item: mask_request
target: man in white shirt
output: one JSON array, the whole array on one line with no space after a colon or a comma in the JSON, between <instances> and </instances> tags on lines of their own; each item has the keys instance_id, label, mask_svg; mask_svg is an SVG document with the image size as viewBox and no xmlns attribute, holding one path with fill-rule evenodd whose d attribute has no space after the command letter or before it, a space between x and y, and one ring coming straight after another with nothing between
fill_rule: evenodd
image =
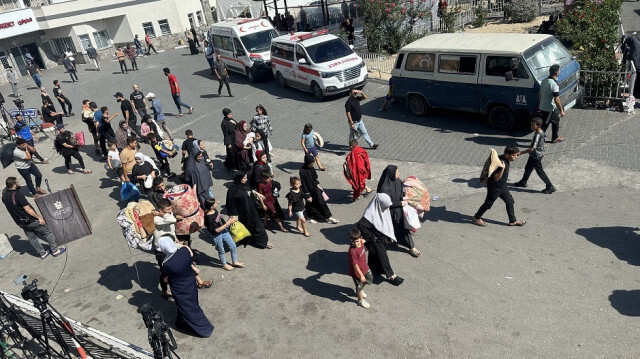
<instances>
[{"instance_id":1,"label":"man in white shirt","mask_svg":"<svg viewBox=\"0 0 640 359\"><path fill-rule=\"evenodd\" d=\"M16 141L16 147L13 153L15 166L18 171L25 181L29 190L34 197L37 198L46 193L41 187L42 179L42 174L33 162L32 160L32 156L29 150L27 140L19 137ZM35 188L31 178L32 174L35 178L36 182Z\"/></svg>"},{"instance_id":2,"label":"man in white shirt","mask_svg":"<svg viewBox=\"0 0 640 359\"><path fill-rule=\"evenodd\" d=\"M552 143L556 143L564 141L564 137L559 137L559 126L560 118L565 115L559 95L559 87L556 81L560 70L560 65L554 64L549 69L549 77L541 82L539 93L539 108L542 113L543 124L542 129L545 133L550 124L552 127Z\"/></svg>"}]
</instances>

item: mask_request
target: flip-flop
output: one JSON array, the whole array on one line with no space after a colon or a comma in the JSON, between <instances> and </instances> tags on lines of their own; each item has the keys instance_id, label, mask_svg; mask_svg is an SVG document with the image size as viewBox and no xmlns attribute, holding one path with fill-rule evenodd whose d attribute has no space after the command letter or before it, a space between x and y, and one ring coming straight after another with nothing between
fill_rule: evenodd
<instances>
[{"instance_id":1,"label":"flip-flop","mask_svg":"<svg viewBox=\"0 0 640 359\"><path fill-rule=\"evenodd\" d=\"M311 234L309 233L304 234L305 237L311 237Z\"/></svg>"},{"instance_id":2,"label":"flip-flop","mask_svg":"<svg viewBox=\"0 0 640 359\"><path fill-rule=\"evenodd\" d=\"M418 250L414 250L416 251L409 251L410 255L414 257L415 258L417 258L421 256L422 254L422 252Z\"/></svg>"},{"instance_id":3,"label":"flip-flop","mask_svg":"<svg viewBox=\"0 0 640 359\"><path fill-rule=\"evenodd\" d=\"M478 226L483 227L487 226L487 223L481 219L473 219L472 222L473 224ZM482 222L478 222L478 220L480 221Z\"/></svg>"},{"instance_id":4,"label":"flip-flop","mask_svg":"<svg viewBox=\"0 0 640 359\"><path fill-rule=\"evenodd\" d=\"M228 267L230 268L225 268L224 265L222 268L227 271L231 271L235 269L234 268L233 266Z\"/></svg>"},{"instance_id":5,"label":"flip-flop","mask_svg":"<svg viewBox=\"0 0 640 359\"><path fill-rule=\"evenodd\" d=\"M516 222L510 223L508 224L511 226L523 226L528 222L524 221L518 220Z\"/></svg>"},{"instance_id":6,"label":"flip-flop","mask_svg":"<svg viewBox=\"0 0 640 359\"><path fill-rule=\"evenodd\" d=\"M202 284L198 284L198 288L201 289L206 289L211 287L213 283L213 281L209 281L211 280L207 281L203 281Z\"/></svg>"},{"instance_id":7,"label":"flip-flop","mask_svg":"<svg viewBox=\"0 0 640 359\"><path fill-rule=\"evenodd\" d=\"M268 243L265 248L266 249L273 249L274 247L274 245L270 243Z\"/></svg>"},{"instance_id":8,"label":"flip-flop","mask_svg":"<svg viewBox=\"0 0 640 359\"><path fill-rule=\"evenodd\" d=\"M233 267L240 268L245 268L245 265L243 264L237 263L239 264L232 264Z\"/></svg>"},{"instance_id":9,"label":"flip-flop","mask_svg":"<svg viewBox=\"0 0 640 359\"><path fill-rule=\"evenodd\" d=\"M57 257L61 255L66 252L66 247L60 247L58 253L59 254L53 254L52 252L52 256L54 257Z\"/></svg>"},{"instance_id":10,"label":"flip-flop","mask_svg":"<svg viewBox=\"0 0 640 359\"><path fill-rule=\"evenodd\" d=\"M48 251L42 256L39 257L43 260L47 258L50 254L50 252Z\"/></svg>"}]
</instances>

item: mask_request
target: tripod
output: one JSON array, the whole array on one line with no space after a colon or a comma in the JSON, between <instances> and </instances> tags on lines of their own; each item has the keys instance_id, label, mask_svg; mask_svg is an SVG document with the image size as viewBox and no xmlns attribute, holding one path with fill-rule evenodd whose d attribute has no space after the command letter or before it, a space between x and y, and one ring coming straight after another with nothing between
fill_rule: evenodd
<instances>
[{"instance_id":1,"label":"tripod","mask_svg":"<svg viewBox=\"0 0 640 359\"><path fill-rule=\"evenodd\" d=\"M22 316L18 314L19 310L14 307L1 293L0 296L0 327L5 331L16 347L20 348L24 357L29 358L37 357L34 353L26 348L27 339L20 330L20 328L24 328L27 332L43 346L44 344L40 337L41 334L26 321ZM4 357L0 355L0 359Z\"/></svg>"},{"instance_id":2,"label":"tripod","mask_svg":"<svg viewBox=\"0 0 640 359\"><path fill-rule=\"evenodd\" d=\"M0 130L3 130L0 133L0 144L3 145L5 140L9 140L9 141L13 140L15 136L12 134L12 130L10 129L11 121L10 122L11 117L10 115L4 106L4 101L0 105L0 111L3 121L0 125Z\"/></svg>"},{"instance_id":3,"label":"tripod","mask_svg":"<svg viewBox=\"0 0 640 359\"><path fill-rule=\"evenodd\" d=\"M31 284L25 284L21 294L24 299L33 301L34 305L40 313L42 329L42 341L46 351L46 357L52 359L52 353L54 354L53 358L65 358L72 359L70 347L64 339L61 330L62 328L70 337L71 341L80 357L84 359L87 358L87 354L91 355L88 350L84 349L81 345L70 324L49 302L49 296L46 290L37 289L37 280L34 279ZM48 332L50 329L55 342L60 348L61 352L55 350L49 342Z\"/></svg>"}]
</instances>

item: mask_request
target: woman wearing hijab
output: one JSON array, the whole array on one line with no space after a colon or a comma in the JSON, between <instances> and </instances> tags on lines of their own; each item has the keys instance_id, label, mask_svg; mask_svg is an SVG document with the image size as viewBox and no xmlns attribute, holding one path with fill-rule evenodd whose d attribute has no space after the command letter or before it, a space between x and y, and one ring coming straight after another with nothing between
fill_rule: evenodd
<instances>
[{"instance_id":1,"label":"woman wearing hijab","mask_svg":"<svg viewBox=\"0 0 640 359\"><path fill-rule=\"evenodd\" d=\"M310 219L309 222L314 223L317 221L333 223L338 223L339 221L331 216L332 214L328 207L323 194L323 190L320 186L317 173L314 167L315 159L311 154L305 154L303 167L300 169L299 174L301 182L301 187L306 201L305 208Z\"/></svg>"},{"instance_id":2,"label":"woman wearing hijab","mask_svg":"<svg viewBox=\"0 0 640 359\"><path fill-rule=\"evenodd\" d=\"M239 122L235 131L235 143L234 141L236 152L236 165L239 170L244 171L248 169L250 163L249 152L251 148L250 144L246 146L245 142L247 135L249 131L248 124L243 120Z\"/></svg>"},{"instance_id":3,"label":"woman wearing hijab","mask_svg":"<svg viewBox=\"0 0 640 359\"><path fill-rule=\"evenodd\" d=\"M268 237L256 206L256 200L252 195L252 191L248 183L247 176L244 172L237 171L234 175L232 184L227 193L226 202L226 206L227 214L231 217L236 217L247 229L251 233L250 244L260 248L265 248L269 249L274 248L272 244L268 242Z\"/></svg>"},{"instance_id":4,"label":"woman wearing hijab","mask_svg":"<svg viewBox=\"0 0 640 359\"><path fill-rule=\"evenodd\" d=\"M395 236L399 244L409 248L409 253L416 258L420 257L422 253L418 250L415 247L411 232L405 228L404 219L403 207L407 205L407 202L403 200L404 196L403 184L399 178L399 172L397 166L389 164L383 172L380 178L377 189L377 193L385 193L391 198L392 204L390 208L391 215Z\"/></svg>"},{"instance_id":5,"label":"woman wearing hijab","mask_svg":"<svg viewBox=\"0 0 640 359\"><path fill-rule=\"evenodd\" d=\"M258 160L256 156L256 151L260 150L267 155L267 162L271 162L270 152L272 149L270 144L263 130L254 131L255 137L251 145L252 158L254 162Z\"/></svg>"},{"instance_id":6,"label":"woman wearing hijab","mask_svg":"<svg viewBox=\"0 0 640 359\"><path fill-rule=\"evenodd\" d=\"M267 154L259 150L255 152L258 159L254 164L251 174L250 185L252 189L257 189L259 185L262 181L262 176L264 172L272 172L270 167L267 162Z\"/></svg>"},{"instance_id":7,"label":"woman wearing hijab","mask_svg":"<svg viewBox=\"0 0 640 359\"><path fill-rule=\"evenodd\" d=\"M209 165L207 164L200 146L200 140L198 144L192 147L188 157L187 156L185 167L185 174L191 185L197 192L198 201L203 209L204 208L204 204L209 195L209 190L213 183Z\"/></svg>"},{"instance_id":8,"label":"woman wearing hijab","mask_svg":"<svg viewBox=\"0 0 640 359\"><path fill-rule=\"evenodd\" d=\"M115 140L116 146L121 152L123 149L128 147L127 140L128 136L136 136L134 131L131 130L126 121L120 121L119 126L115 134Z\"/></svg>"},{"instance_id":9,"label":"woman wearing hijab","mask_svg":"<svg viewBox=\"0 0 640 359\"><path fill-rule=\"evenodd\" d=\"M140 188L142 190L146 193L149 198L151 198L153 190L152 185L153 179L160 175L150 162L146 161L145 158L146 156L140 152L139 152L134 155L135 161L130 178L133 178L137 181Z\"/></svg>"},{"instance_id":10,"label":"woman wearing hijab","mask_svg":"<svg viewBox=\"0 0 640 359\"><path fill-rule=\"evenodd\" d=\"M223 134L223 141L226 151L226 158L224 162L224 166L229 170L232 170L236 168L235 163L235 131L237 124L233 119L231 110L225 107L222 112L224 117L221 123L221 127Z\"/></svg>"},{"instance_id":11,"label":"woman wearing hijab","mask_svg":"<svg viewBox=\"0 0 640 359\"><path fill-rule=\"evenodd\" d=\"M366 240L365 244L369 252L369 265L372 272L376 274L384 274L391 283L397 286L403 283L404 279L396 275L391 266L387 253L387 244L389 241L396 242L390 210L392 202L389 196L384 193L378 193L368 205L364 212L363 216L357 223L357 228L361 231L362 237Z\"/></svg>"},{"instance_id":12,"label":"woman wearing hijab","mask_svg":"<svg viewBox=\"0 0 640 359\"><path fill-rule=\"evenodd\" d=\"M177 307L177 312L176 326L181 327L188 326L194 333L201 337L209 337L214 328L206 317L198 302L198 291L194 274L191 264L192 260L192 251L187 247L176 244L173 238L166 236L158 239L158 245L160 249L166 256L162 264L162 275L167 276L173 297Z\"/></svg>"}]
</instances>

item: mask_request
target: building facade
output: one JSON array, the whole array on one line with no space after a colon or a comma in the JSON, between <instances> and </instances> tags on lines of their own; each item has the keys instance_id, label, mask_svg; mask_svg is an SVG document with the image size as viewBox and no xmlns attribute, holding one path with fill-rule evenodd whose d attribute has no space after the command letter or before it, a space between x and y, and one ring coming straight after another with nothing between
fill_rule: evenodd
<instances>
[{"instance_id":1,"label":"building facade","mask_svg":"<svg viewBox=\"0 0 640 359\"><path fill-rule=\"evenodd\" d=\"M26 76L26 62L28 57L32 57L38 66L44 69L54 67L61 63L65 51L71 51L79 64L87 61L86 50L90 44L100 52L103 59L114 57L114 47L133 43L134 36L139 34L139 39L144 43L145 33L149 33L156 48L175 47L180 39L184 39L185 30L192 26L199 27L207 24L206 15L203 9L201 0L0 0L0 73L0 82L6 82L5 69L10 66L16 68L21 76Z\"/></svg>"}]
</instances>

